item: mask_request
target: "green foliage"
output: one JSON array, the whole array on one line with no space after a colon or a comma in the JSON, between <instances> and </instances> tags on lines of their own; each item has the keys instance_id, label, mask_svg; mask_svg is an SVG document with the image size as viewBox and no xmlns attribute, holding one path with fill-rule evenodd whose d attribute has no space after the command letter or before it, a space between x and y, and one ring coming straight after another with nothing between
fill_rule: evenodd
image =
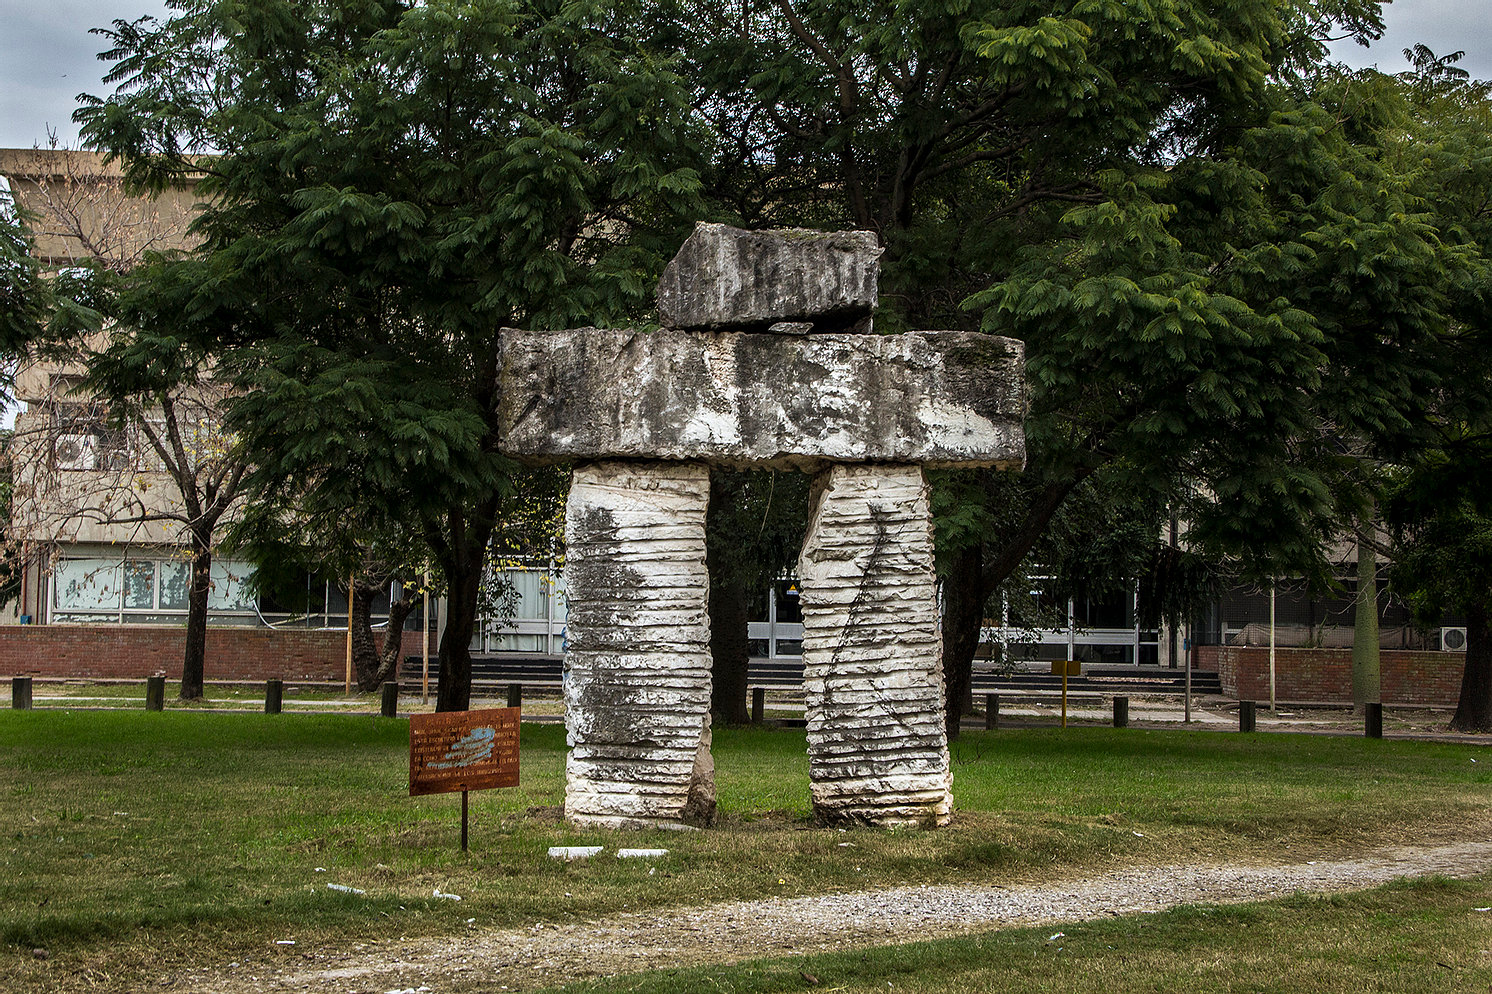
<instances>
[{"instance_id":1,"label":"green foliage","mask_svg":"<svg viewBox=\"0 0 1492 994\"><path fill-rule=\"evenodd\" d=\"M1396 590L1410 599L1424 623L1434 624L1441 612L1486 613L1492 606L1492 389L1492 340L1492 268L1484 264L1454 276L1454 325L1447 331L1436 359L1437 388L1422 399L1424 418L1395 452L1385 511L1395 538L1393 574ZM1453 64L1459 55L1438 58L1425 47L1406 52L1417 68L1397 78L1373 80L1397 105L1399 129L1389 150L1397 167L1415 177L1424 202L1441 224L1444 238L1464 250L1492 257L1492 155L1485 138L1492 123L1492 84L1468 80Z\"/></svg>"},{"instance_id":2,"label":"green foliage","mask_svg":"<svg viewBox=\"0 0 1492 994\"><path fill-rule=\"evenodd\" d=\"M1321 550L1335 523L1360 505L1354 460L1343 458L1344 439L1404 435L1439 375L1426 359L1447 329L1452 286L1477 264L1426 209L1414 180L1386 158L1385 126L1355 122L1387 111L1362 97L1361 82L1325 70L1325 39L1339 32L1369 39L1381 29L1377 2L1050 4L976 2L747 4L729 13L692 9L709 33L687 52L701 64L697 82L716 139L705 187L718 214L748 222L872 228L885 246L879 328L976 327L1025 341L1031 394L1027 474L1014 484L990 474L940 479L939 546L983 542L988 591L1037 554L1047 528L1079 492L1102 494L1103 513L1120 514L1119 495L1165 495L1122 513L1164 522L1166 509L1191 522L1190 544L1211 558L1230 556L1246 575L1322 571ZM1079 520L1100 507L1073 508L1071 529L1131 531L1116 518ZM1134 564L1110 562L1110 576Z\"/></svg>"},{"instance_id":3,"label":"green foliage","mask_svg":"<svg viewBox=\"0 0 1492 994\"><path fill-rule=\"evenodd\" d=\"M13 354L20 346L36 337L45 315L42 283L35 263L30 254L30 240L10 210L8 202L0 201L0 348L7 354ZM6 380L0 393L0 400L9 401L11 385L9 379L13 374L6 363Z\"/></svg>"},{"instance_id":4,"label":"green foliage","mask_svg":"<svg viewBox=\"0 0 1492 994\"><path fill-rule=\"evenodd\" d=\"M10 402L15 363L22 355L45 355L60 344L70 346L81 336L98 330L104 319L101 309L106 299L107 275L84 264L59 272L44 272L32 254L32 242L27 225L33 221L16 208L7 195L0 193L0 354L9 359L0 370L0 402Z\"/></svg>"},{"instance_id":5,"label":"green foliage","mask_svg":"<svg viewBox=\"0 0 1492 994\"><path fill-rule=\"evenodd\" d=\"M763 591L772 581L795 569L808 520L810 478L804 473L771 471L757 472L714 470L711 479L711 500L707 524L707 543L711 549L712 583L718 578L753 593Z\"/></svg>"},{"instance_id":6,"label":"green foliage","mask_svg":"<svg viewBox=\"0 0 1492 994\"><path fill-rule=\"evenodd\" d=\"M1387 508L1396 542L1393 575L1395 590L1410 601L1421 624L1433 628L1446 613L1463 614L1492 600L1492 496L1486 481L1492 473L1492 462L1455 448L1430 450L1408 470L1398 475L1391 486Z\"/></svg>"},{"instance_id":7,"label":"green foliage","mask_svg":"<svg viewBox=\"0 0 1492 994\"><path fill-rule=\"evenodd\" d=\"M429 549L447 584L457 620L442 651L442 703L447 704L448 653L464 654L490 536L515 500L512 464L498 454L493 427L505 385L497 381L496 333L505 325L540 329L626 321L646 311L657 272L680 237L699 184L691 150L693 121L670 54L646 41L639 28L648 4L517 0L299 4L178 0L170 21L119 22L108 32L118 94L79 111L85 136L123 159L133 182L155 186L182 172L201 168L200 250L141 271L122 298L120 313L140 331L131 352L140 377L167 362L183 342L210 353L239 391L229 406L229 422L256 468L250 483L318 532L366 535L393 521Z\"/></svg>"}]
</instances>

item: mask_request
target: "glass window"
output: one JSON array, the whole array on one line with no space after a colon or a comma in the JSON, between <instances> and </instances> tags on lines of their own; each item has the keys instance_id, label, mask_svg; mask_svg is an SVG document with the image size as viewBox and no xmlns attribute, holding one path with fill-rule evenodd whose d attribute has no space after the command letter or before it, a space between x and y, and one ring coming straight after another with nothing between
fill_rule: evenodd
<instances>
[{"instance_id":1,"label":"glass window","mask_svg":"<svg viewBox=\"0 0 1492 994\"><path fill-rule=\"evenodd\" d=\"M143 609L148 610L154 608L155 562L147 560L125 560L123 572L123 606L127 609Z\"/></svg>"},{"instance_id":2,"label":"glass window","mask_svg":"<svg viewBox=\"0 0 1492 994\"><path fill-rule=\"evenodd\" d=\"M168 561L160 564L160 609L170 611L186 611L188 607L188 596L191 572L191 563L181 561Z\"/></svg>"},{"instance_id":3,"label":"glass window","mask_svg":"<svg viewBox=\"0 0 1492 994\"><path fill-rule=\"evenodd\" d=\"M508 570L504 575L515 591L513 619L546 619L548 615L546 575L538 572Z\"/></svg>"},{"instance_id":4,"label":"glass window","mask_svg":"<svg viewBox=\"0 0 1492 994\"><path fill-rule=\"evenodd\" d=\"M491 641L491 651L506 652L522 652L541 653L547 651L547 635L505 633L494 637Z\"/></svg>"},{"instance_id":5,"label":"glass window","mask_svg":"<svg viewBox=\"0 0 1492 994\"><path fill-rule=\"evenodd\" d=\"M121 576L121 563L117 560L89 559L69 559L58 562L54 579L54 603L57 608L88 611L117 610L120 604Z\"/></svg>"},{"instance_id":6,"label":"glass window","mask_svg":"<svg viewBox=\"0 0 1492 994\"><path fill-rule=\"evenodd\" d=\"M774 585L776 592L776 620L779 624L786 623L798 623L802 621L802 614L799 589L796 580L778 580Z\"/></svg>"},{"instance_id":7,"label":"glass window","mask_svg":"<svg viewBox=\"0 0 1492 994\"><path fill-rule=\"evenodd\" d=\"M211 591L209 597L209 609L221 611L245 611L255 609L255 600L246 585L252 568L247 564L231 560L220 560L214 559L211 570Z\"/></svg>"}]
</instances>

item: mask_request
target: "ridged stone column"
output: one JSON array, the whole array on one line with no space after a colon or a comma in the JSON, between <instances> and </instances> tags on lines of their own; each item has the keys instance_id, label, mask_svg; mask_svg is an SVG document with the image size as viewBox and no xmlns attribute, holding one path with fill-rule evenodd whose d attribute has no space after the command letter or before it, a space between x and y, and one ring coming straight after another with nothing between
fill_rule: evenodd
<instances>
[{"instance_id":1,"label":"ridged stone column","mask_svg":"<svg viewBox=\"0 0 1492 994\"><path fill-rule=\"evenodd\" d=\"M927 484L919 466L838 464L816 478L814 509L799 564L803 618L804 681L813 806L819 823L856 823L882 826L946 824L951 816L950 775L945 727L931 517Z\"/></svg>"},{"instance_id":2,"label":"ridged stone column","mask_svg":"<svg viewBox=\"0 0 1492 994\"><path fill-rule=\"evenodd\" d=\"M705 519L709 490L708 467L682 463L595 462L575 467L567 508L565 578L568 607L564 680L568 745L565 815L576 826L651 827L709 823L715 808L713 768L710 753L709 706L711 682L705 553Z\"/></svg>"}]
</instances>

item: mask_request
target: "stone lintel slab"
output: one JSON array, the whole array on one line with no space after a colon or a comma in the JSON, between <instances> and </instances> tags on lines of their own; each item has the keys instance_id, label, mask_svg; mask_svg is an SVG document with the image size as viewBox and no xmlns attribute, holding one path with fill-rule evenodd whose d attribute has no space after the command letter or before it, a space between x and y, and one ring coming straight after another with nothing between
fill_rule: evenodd
<instances>
[{"instance_id":1,"label":"stone lintel slab","mask_svg":"<svg viewBox=\"0 0 1492 994\"><path fill-rule=\"evenodd\" d=\"M938 467L1023 468L1024 369L1020 341L968 332L917 332L891 336L843 334L788 336L734 332L652 331L583 328L556 332L503 331L499 429L505 454L534 463L615 459L692 461L724 466L817 469L828 463L886 462Z\"/></svg>"},{"instance_id":2,"label":"stone lintel slab","mask_svg":"<svg viewBox=\"0 0 1492 994\"><path fill-rule=\"evenodd\" d=\"M824 232L802 229L749 231L721 224L699 223L665 270L658 287L658 308L662 326L688 329L749 328L764 329L773 324L799 322L843 328L869 316L876 305L880 250L874 233L867 231Z\"/></svg>"},{"instance_id":3,"label":"stone lintel slab","mask_svg":"<svg viewBox=\"0 0 1492 994\"><path fill-rule=\"evenodd\" d=\"M710 822L715 807L709 719L710 665L704 530L710 471L702 464L584 463L575 467L567 508L565 701L568 745L565 811L570 823L585 827L669 827Z\"/></svg>"}]
</instances>

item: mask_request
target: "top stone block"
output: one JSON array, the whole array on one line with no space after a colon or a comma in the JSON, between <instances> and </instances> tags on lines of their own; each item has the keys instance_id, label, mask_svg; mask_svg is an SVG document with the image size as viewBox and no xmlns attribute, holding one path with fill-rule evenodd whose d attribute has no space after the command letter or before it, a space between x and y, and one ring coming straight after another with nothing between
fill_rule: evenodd
<instances>
[{"instance_id":1,"label":"top stone block","mask_svg":"<svg viewBox=\"0 0 1492 994\"><path fill-rule=\"evenodd\" d=\"M699 223L665 270L658 287L658 310L663 327L703 330L766 330L774 324L812 323L815 331L843 331L869 317L876 304L880 249L872 231L825 232L791 229L752 232L720 224Z\"/></svg>"}]
</instances>

